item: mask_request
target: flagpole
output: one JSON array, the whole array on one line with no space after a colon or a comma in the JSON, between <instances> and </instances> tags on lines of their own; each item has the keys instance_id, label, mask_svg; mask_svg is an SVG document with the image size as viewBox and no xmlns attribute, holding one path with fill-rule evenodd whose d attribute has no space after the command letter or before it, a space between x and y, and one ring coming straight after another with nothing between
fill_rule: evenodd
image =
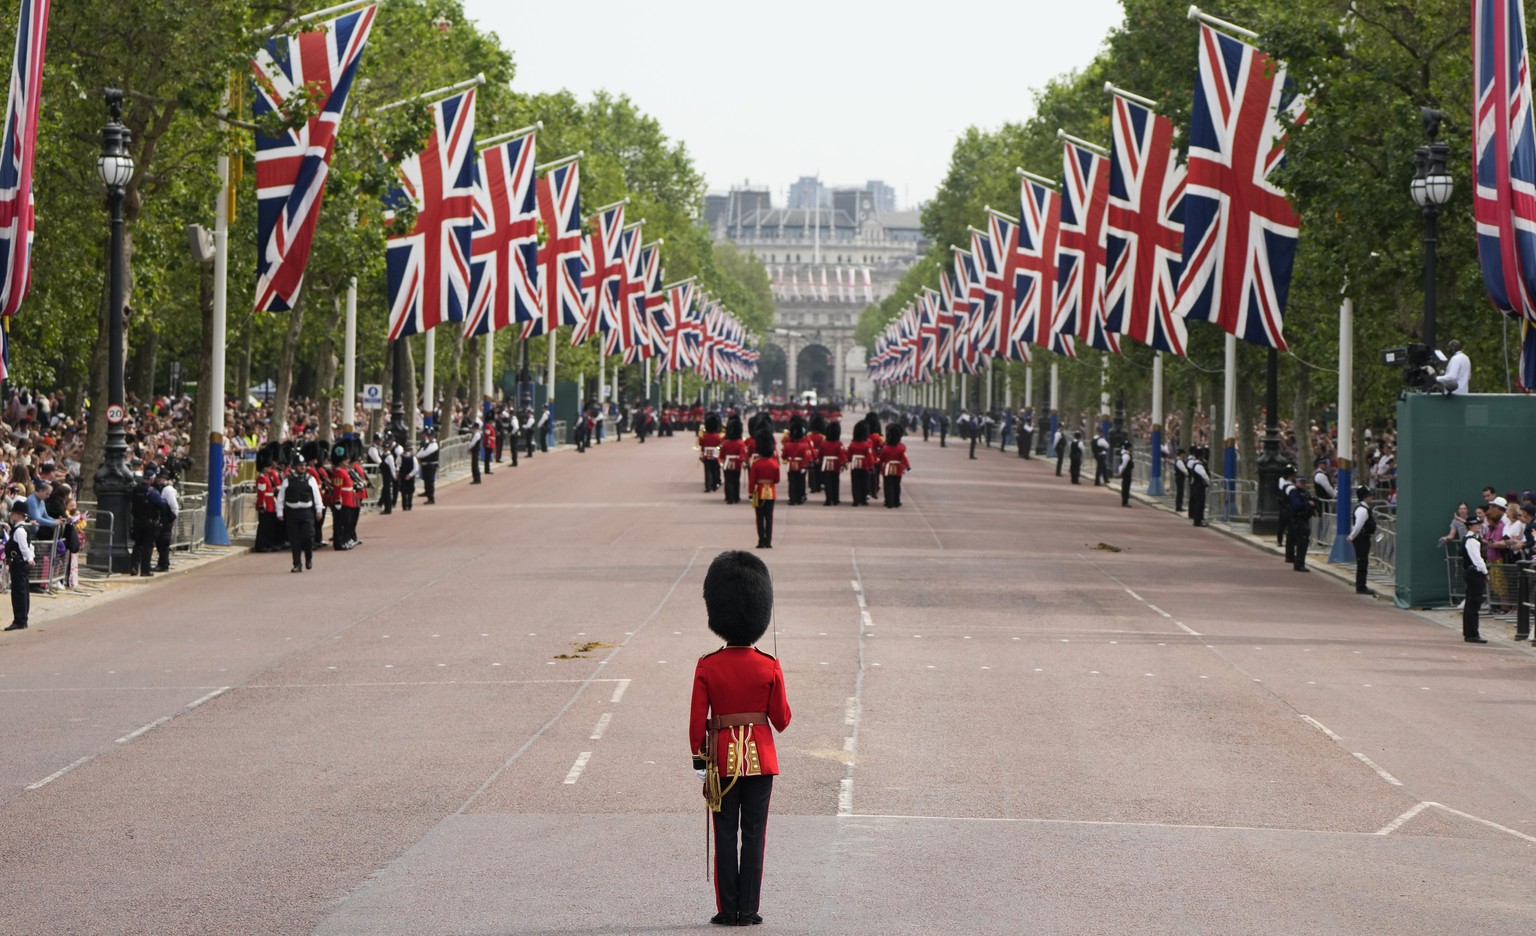
<instances>
[{"instance_id":1,"label":"flagpole","mask_svg":"<svg viewBox=\"0 0 1536 936\"><path fill-rule=\"evenodd\" d=\"M1222 31L1228 32L1240 37L1256 41L1259 37L1258 33L1244 28L1202 12L1196 5L1190 5L1187 16L1189 20L1202 23Z\"/></svg>"},{"instance_id":2,"label":"flagpole","mask_svg":"<svg viewBox=\"0 0 1536 936\"><path fill-rule=\"evenodd\" d=\"M410 104L414 102L445 97L459 91L479 86L485 82L485 76L483 72L470 79L451 85L442 87L375 108L374 113L380 113Z\"/></svg>"},{"instance_id":3,"label":"flagpole","mask_svg":"<svg viewBox=\"0 0 1536 936\"><path fill-rule=\"evenodd\" d=\"M1229 333L1225 337L1225 365L1223 399L1223 432L1224 448L1223 471L1227 515L1230 519L1233 504L1237 466L1236 430L1236 381L1237 337Z\"/></svg>"},{"instance_id":4,"label":"flagpole","mask_svg":"<svg viewBox=\"0 0 1536 936\"><path fill-rule=\"evenodd\" d=\"M227 322L228 234L230 206L230 158L227 148L221 148L217 161L218 188L215 213L210 375L209 386L202 391L208 394L209 422L206 511L204 535L206 543L226 547L230 541L223 513L225 405Z\"/></svg>"},{"instance_id":5,"label":"flagpole","mask_svg":"<svg viewBox=\"0 0 1536 936\"><path fill-rule=\"evenodd\" d=\"M489 331L485 336L485 345L482 390L482 403L493 395L494 383L492 372L494 365L494 343L495 331Z\"/></svg>"},{"instance_id":6,"label":"flagpole","mask_svg":"<svg viewBox=\"0 0 1536 936\"><path fill-rule=\"evenodd\" d=\"M354 437L357 433L354 424L356 400L356 331L357 309L357 279L354 275L349 282L346 299L345 312L344 346L343 393L342 399L343 411L342 430L345 438Z\"/></svg>"},{"instance_id":7,"label":"flagpole","mask_svg":"<svg viewBox=\"0 0 1536 936\"><path fill-rule=\"evenodd\" d=\"M1050 373L1050 422L1051 440L1054 441L1055 434L1060 424L1059 412L1060 407L1059 384L1059 362L1053 358Z\"/></svg>"},{"instance_id":8,"label":"flagpole","mask_svg":"<svg viewBox=\"0 0 1536 936\"><path fill-rule=\"evenodd\" d=\"M434 429L439 429L434 420L435 406L435 327L425 331L424 368L422 403L426 416L425 424Z\"/></svg>"},{"instance_id":9,"label":"flagpole","mask_svg":"<svg viewBox=\"0 0 1536 936\"><path fill-rule=\"evenodd\" d=\"M376 2L382 2L382 0L349 0L349 1L291 19L285 22L270 26L260 32L269 35L276 34L296 26L306 24L333 14L340 14Z\"/></svg>"},{"instance_id":10,"label":"flagpole","mask_svg":"<svg viewBox=\"0 0 1536 936\"><path fill-rule=\"evenodd\" d=\"M554 417L556 361L556 339L558 327L546 335L548 347L547 378L547 405L550 416L548 432L551 448L555 447L558 443L554 435Z\"/></svg>"},{"instance_id":11,"label":"flagpole","mask_svg":"<svg viewBox=\"0 0 1536 936\"><path fill-rule=\"evenodd\" d=\"M476 145L477 153L498 145L530 134L542 129L543 125L542 121L536 121L535 124L497 135L478 141Z\"/></svg>"},{"instance_id":12,"label":"flagpole","mask_svg":"<svg viewBox=\"0 0 1536 936\"><path fill-rule=\"evenodd\" d=\"M1347 564L1355 562L1356 556L1348 535L1352 527L1354 490L1352 484L1353 454L1353 304L1351 299L1345 298L1340 307L1339 330L1338 413L1336 450L1339 468L1337 474L1336 533L1328 562Z\"/></svg>"},{"instance_id":13,"label":"flagpole","mask_svg":"<svg viewBox=\"0 0 1536 936\"><path fill-rule=\"evenodd\" d=\"M1164 360L1162 351L1154 351L1152 382L1152 425L1150 445L1150 475L1146 493L1150 496L1160 496L1164 495L1162 453Z\"/></svg>"}]
</instances>

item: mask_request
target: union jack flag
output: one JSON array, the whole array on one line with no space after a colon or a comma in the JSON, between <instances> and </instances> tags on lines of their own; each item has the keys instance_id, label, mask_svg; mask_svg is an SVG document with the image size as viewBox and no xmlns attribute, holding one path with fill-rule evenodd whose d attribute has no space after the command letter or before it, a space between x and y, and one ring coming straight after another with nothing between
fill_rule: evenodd
<instances>
[{"instance_id":1,"label":"union jack flag","mask_svg":"<svg viewBox=\"0 0 1536 936\"><path fill-rule=\"evenodd\" d=\"M7 319L17 312L30 285L31 251L34 234L33 168L50 0L21 0L3 140L0 144L0 315ZM7 377L8 365L5 330L0 327L0 379Z\"/></svg>"},{"instance_id":2,"label":"union jack flag","mask_svg":"<svg viewBox=\"0 0 1536 936\"><path fill-rule=\"evenodd\" d=\"M1283 191L1270 180L1284 162L1283 114L1304 120L1304 108L1279 63L1252 46L1201 25L1198 77L1192 114L1184 211L1185 235L1176 311L1183 318L1211 322L1247 342L1286 351L1282 328L1297 243L1299 219Z\"/></svg>"},{"instance_id":3,"label":"union jack flag","mask_svg":"<svg viewBox=\"0 0 1536 936\"><path fill-rule=\"evenodd\" d=\"M999 345L997 333L1002 283L1001 262L992 239L987 233L971 227L971 252L973 277L969 283L969 295L971 310L972 347L975 354L988 358L999 355Z\"/></svg>"},{"instance_id":4,"label":"union jack flag","mask_svg":"<svg viewBox=\"0 0 1536 936\"><path fill-rule=\"evenodd\" d=\"M535 133L530 133L484 150L480 157L479 185L475 188L474 215L471 252L472 274L471 300L465 335L485 335L514 323L530 321L536 316L538 307L537 262L537 210L534 181Z\"/></svg>"},{"instance_id":5,"label":"union jack flag","mask_svg":"<svg viewBox=\"0 0 1536 936\"><path fill-rule=\"evenodd\" d=\"M1024 297L1019 287L1027 285L1027 274L1021 269L1019 251L1019 220L989 209L989 237L997 249L1000 272L999 299L997 304L995 336L997 356L1004 360L1029 361L1027 342L1021 340L1024 322L1019 301Z\"/></svg>"},{"instance_id":6,"label":"union jack flag","mask_svg":"<svg viewBox=\"0 0 1536 936\"><path fill-rule=\"evenodd\" d=\"M1021 339L1069 357L1075 357L1075 344L1070 334L1063 334L1057 323L1055 304L1057 270L1056 256L1060 233L1061 205L1059 196L1053 189L1025 176L1021 181L1021 210L1016 261L1017 279L1015 288L1018 299Z\"/></svg>"},{"instance_id":7,"label":"union jack flag","mask_svg":"<svg viewBox=\"0 0 1536 936\"><path fill-rule=\"evenodd\" d=\"M434 131L423 149L402 162L399 172L402 187L391 193L391 202L397 204L407 199L417 207L415 227L409 234L388 238L386 256L391 339L422 333L445 321L463 322L469 307L471 279L471 249L477 169L474 139L475 115L475 88L443 99L433 105Z\"/></svg>"},{"instance_id":8,"label":"union jack flag","mask_svg":"<svg viewBox=\"0 0 1536 936\"><path fill-rule=\"evenodd\" d=\"M538 250L540 314L525 325L522 334L525 339L555 332L562 325L580 325L583 321L583 276L581 222L579 190L579 164L573 161L548 170L537 182L537 200L540 220L544 226L546 241Z\"/></svg>"},{"instance_id":9,"label":"union jack flag","mask_svg":"<svg viewBox=\"0 0 1536 936\"><path fill-rule=\"evenodd\" d=\"M1072 335L1080 342L1102 351L1119 353L1116 336L1104 328L1106 225L1109 183L1107 161L1101 156L1072 142L1064 142L1064 171L1061 204L1061 220L1057 251L1057 294L1054 326L1058 332Z\"/></svg>"},{"instance_id":10,"label":"union jack flag","mask_svg":"<svg viewBox=\"0 0 1536 936\"><path fill-rule=\"evenodd\" d=\"M938 352L941 343L938 306L939 302L939 295L931 289L925 288L918 302L918 378L923 381L938 375L940 367Z\"/></svg>"},{"instance_id":11,"label":"union jack flag","mask_svg":"<svg viewBox=\"0 0 1536 936\"><path fill-rule=\"evenodd\" d=\"M618 323L618 289L623 276L622 235L624 224L624 207L622 203L601 210L591 218L592 231L582 248L583 272L584 322L573 331L572 344L577 345L599 333L612 330Z\"/></svg>"},{"instance_id":12,"label":"union jack flag","mask_svg":"<svg viewBox=\"0 0 1536 936\"><path fill-rule=\"evenodd\" d=\"M984 303L978 304L973 298L980 290L974 285L980 281L980 275L972 252L952 248L954 255L954 274L952 308L955 321L955 335L953 361L954 373L977 374L979 356L974 342L975 320Z\"/></svg>"},{"instance_id":13,"label":"union jack flag","mask_svg":"<svg viewBox=\"0 0 1536 936\"><path fill-rule=\"evenodd\" d=\"M939 289L934 300L936 319L938 330L935 356L940 374L957 372L954 364L957 323L954 307L955 286L953 273L941 268L939 272Z\"/></svg>"},{"instance_id":14,"label":"union jack flag","mask_svg":"<svg viewBox=\"0 0 1536 936\"><path fill-rule=\"evenodd\" d=\"M1477 85L1475 140L1475 189L1474 208L1480 261L1488 297L1498 310L1522 319L1520 378L1523 389L1536 388L1536 348L1531 339L1531 323L1536 321L1536 130L1533 126L1531 86L1522 0L1473 0L1473 62Z\"/></svg>"},{"instance_id":15,"label":"union jack flag","mask_svg":"<svg viewBox=\"0 0 1536 936\"><path fill-rule=\"evenodd\" d=\"M622 354L628 357L638 344L646 344L644 321L645 272L642 266L642 253L640 241L640 224L635 224L622 229L620 246L621 267L615 303L617 308L617 322L604 333L604 355Z\"/></svg>"},{"instance_id":16,"label":"union jack flag","mask_svg":"<svg viewBox=\"0 0 1536 936\"><path fill-rule=\"evenodd\" d=\"M663 271L660 252L660 242L642 246L640 264L643 292L639 302L641 317L636 332L638 341L625 355L626 364L649 359L665 352L665 338L670 322L667 313L666 295L663 289Z\"/></svg>"},{"instance_id":17,"label":"union jack flag","mask_svg":"<svg viewBox=\"0 0 1536 936\"><path fill-rule=\"evenodd\" d=\"M690 365L690 358L688 345L693 323L694 291L694 281L690 279L673 285L667 289L666 312L669 322L665 352L660 359L662 373L680 373Z\"/></svg>"},{"instance_id":18,"label":"union jack flag","mask_svg":"<svg viewBox=\"0 0 1536 936\"><path fill-rule=\"evenodd\" d=\"M290 311L300 291L323 196L332 151L360 57L375 18L376 6L372 5L343 15L301 34L271 38L251 62L256 91L252 112L258 119L281 110L283 103L299 91L309 91L319 108L305 125L277 137L256 134L258 280L254 306L257 311Z\"/></svg>"},{"instance_id":19,"label":"union jack flag","mask_svg":"<svg viewBox=\"0 0 1536 936\"><path fill-rule=\"evenodd\" d=\"M1187 339L1184 320L1173 312L1182 260L1182 205L1186 172L1174 156L1172 121L1142 105L1116 95L1113 104L1113 141L1110 170L1107 250L1106 327L1156 349L1183 357Z\"/></svg>"}]
</instances>

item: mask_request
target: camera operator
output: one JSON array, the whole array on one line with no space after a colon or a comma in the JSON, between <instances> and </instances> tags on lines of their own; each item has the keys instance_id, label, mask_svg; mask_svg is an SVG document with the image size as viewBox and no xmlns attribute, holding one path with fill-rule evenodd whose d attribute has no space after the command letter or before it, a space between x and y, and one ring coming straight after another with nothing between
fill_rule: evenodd
<instances>
[{"instance_id":1,"label":"camera operator","mask_svg":"<svg viewBox=\"0 0 1536 936\"><path fill-rule=\"evenodd\" d=\"M1446 366L1444 374L1436 378L1436 384L1447 397L1451 395L1466 395L1469 391L1469 386L1471 366L1469 357L1461 350L1462 344L1457 340L1451 340L1447 346L1451 356Z\"/></svg>"}]
</instances>

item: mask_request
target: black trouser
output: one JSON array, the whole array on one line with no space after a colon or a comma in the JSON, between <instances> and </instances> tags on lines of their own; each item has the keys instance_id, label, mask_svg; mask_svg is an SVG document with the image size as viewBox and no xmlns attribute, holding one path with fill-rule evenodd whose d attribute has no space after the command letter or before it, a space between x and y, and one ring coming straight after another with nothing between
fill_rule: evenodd
<instances>
[{"instance_id":1,"label":"black trouser","mask_svg":"<svg viewBox=\"0 0 1536 936\"><path fill-rule=\"evenodd\" d=\"M1293 549L1288 537L1292 526L1291 522L1289 505L1285 501L1286 495L1282 492L1282 502L1279 509L1279 523L1277 529L1277 544L1285 547L1286 560L1289 562L1294 560Z\"/></svg>"},{"instance_id":2,"label":"black trouser","mask_svg":"<svg viewBox=\"0 0 1536 936\"><path fill-rule=\"evenodd\" d=\"M811 493L820 493L822 490L822 481L821 472L819 468L819 460L814 457L810 460L812 466L808 471L808 477L809 489Z\"/></svg>"},{"instance_id":3,"label":"black trouser","mask_svg":"<svg viewBox=\"0 0 1536 936\"><path fill-rule=\"evenodd\" d=\"M979 434L980 433L973 429L970 434L969 458L973 460L976 458L976 447Z\"/></svg>"},{"instance_id":4,"label":"black trouser","mask_svg":"<svg viewBox=\"0 0 1536 936\"><path fill-rule=\"evenodd\" d=\"M1032 431L1026 430L1020 432L1019 439L1019 457L1026 459L1031 459L1031 448L1033 439L1033 435Z\"/></svg>"},{"instance_id":5,"label":"black trouser","mask_svg":"<svg viewBox=\"0 0 1536 936\"><path fill-rule=\"evenodd\" d=\"M929 441L930 429L928 422L925 420L923 424L923 441L925 442Z\"/></svg>"},{"instance_id":6,"label":"black trouser","mask_svg":"<svg viewBox=\"0 0 1536 936\"><path fill-rule=\"evenodd\" d=\"M1205 521L1205 515L1207 488L1205 484L1192 481L1190 488L1189 515L1194 525L1203 525Z\"/></svg>"},{"instance_id":7,"label":"black trouser","mask_svg":"<svg viewBox=\"0 0 1536 936\"><path fill-rule=\"evenodd\" d=\"M1308 520L1303 519L1298 523L1294 518L1290 524L1287 545L1292 551L1292 559L1293 567L1298 570L1304 569L1310 540L1310 526Z\"/></svg>"},{"instance_id":8,"label":"black trouser","mask_svg":"<svg viewBox=\"0 0 1536 936\"><path fill-rule=\"evenodd\" d=\"M1109 484L1109 479L1107 458L1104 454L1096 453L1095 458L1095 470L1094 483L1096 487L1101 484Z\"/></svg>"},{"instance_id":9,"label":"black trouser","mask_svg":"<svg viewBox=\"0 0 1536 936\"><path fill-rule=\"evenodd\" d=\"M381 492L378 504L386 514L392 512L396 498L395 481L393 475L387 472L381 472Z\"/></svg>"},{"instance_id":10,"label":"black trouser","mask_svg":"<svg viewBox=\"0 0 1536 936\"><path fill-rule=\"evenodd\" d=\"M513 467L518 467L518 444L515 436L513 436L509 444L511 458L510 460ZM498 450L497 462L501 462L501 455ZM497 446L500 446L500 441Z\"/></svg>"},{"instance_id":11,"label":"black trouser","mask_svg":"<svg viewBox=\"0 0 1536 936\"><path fill-rule=\"evenodd\" d=\"M941 423L939 432L941 443L941 448L947 447L947 425Z\"/></svg>"},{"instance_id":12,"label":"black trouser","mask_svg":"<svg viewBox=\"0 0 1536 936\"><path fill-rule=\"evenodd\" d=\"M437 463L426 463L421 466L421 477L423 485L423 493L426 503L431 504L435 502L435 484L438 468Z\"/></svg>"},{"instance_id":13,"label":"black trouser","mask_svg":"<svg viewBox=\"0 0 1536 936\"><path fill-rule=\"evenodd\" d=\"M1067 444L1064 439L1057 448L1056 459L1056 476L1061 476L1063 472L1063 465L1066 455Z\"/></svg>"},{"instance_id":14,"label":"black trouser","mask_svg":"<svg viewBox=\"0 0 1536 936\"><path fill-rule=\"evenodd\" d=\"M524 430L526 449L526 455L530 458L535 452L536 441L535 438L535 431L531 429Z\"/></svg>"},{"instance_id":15,"label":"black trouser","mask_svg":"<svg viewBox=\"0 0 1536 936\"><path fill-rule=\"evenodd\" d=\"M483 455L483 470L486 475L492 473L491 465L494 453L492 447L487 446L482 449Z\"/></svg>"},{"instance_id":16,"label":"black trouser","mask_svg":"<svg viewBox=\"0 0 1536 936\"><path fill-rule=\"evenodd\" d=\"M804 470L788 472L789 501L791 505L796 505L804 502L806 498L806 474Z\"/></svg>"},{"instance_id":17,"label":"black trouser","mask_svg":"<svg viewBox=\"0 0 1536 936\"><path fill-rule=\"evenodd\" d=\"M283 534L274 514L266 511L258 511L258 520L254 548L255 552L265 552L274 551L280 548L283 538Z\"/></svg>"},{"instance_id":18,"label":"black trouser","mask_svg":"<svg viewBox=\"0 0 1536 936\"><path fill-rule=\"evenodd\" d=\"M314 535L317 528L315 511L311 508L296 508L285 510L285 522L287 527L294 568L299 567L301 555L305 566L311 566L312 560Z\"/></svg>"},{"instance_id":19,"label":"black trouser","mask_svg":"<svg viewBox=\"0 0 1536 936\"><path fill-rule=\"evenodd\" d=\"M133 528L133 548L131 557L130 572L142 575L149 575L152 571L153 548L159 532L158 523L151 521L135 521Z\"/></svg>"},{"instance_id":20,"label":"black trouser","mask_svg":"<svg viewBox=\"0 0 1536 936\"><path fill-rule=\"evenodd\" d=\"M705 460L704 465L704 484L706 493L711 493L721 485L721 470L718 460Z\"/></svg>"},{"instance_id":21,"label":"black trouser","mask_svg":"<svg viewBox=\"0 0 1536 936\"><path fill-rule=\"evenodd\" d=\"M31 565L23 562L9 563L11 598L13 613L13 624L23 627L28 626L30 605L30 579Z\"/></svg>"},{"instance_id":22,"label":"black trouser","mask_svg":"<svg viewBox=\"0 0 1536 936\"><path fill-rule=\"evenodd\" d=\"M1465 571L1466 594L1463 609L1463 639L1472 640L1480 637L1479 617L1481 605L1487 593L1487 575L1470 566Z\"/></svg>"},{"instance_id":23,"label":"black trouser","mask_svg":"<svg viewBox=\"0 0 1536 936\"><path fill-rule=\"evenodd\" d=\"M1184 508L1186 479L1186 475L1175 470L1174 475L1176 499L1176 504L1175 508L1176 512L1182 512Z\"/></svg>"},{"instance_id":24,"label":"black trouser","mask_svg":"<svg viewBox=\"0 0 1536 936\"><path fill-rule=\"evenodd\" d=\"M351 508L337 506L332 508L332 542L333 548L339 549L352 539L351 526Z\"/></svg>"},{"instance_id":25,"label":"black trouser","mask_svg":"<svg viewBox=\"0 0 1536 936\"><path fill-rule=\"evenodd\" d=\"M498 430L496 439L494 456L497 463L502 462L508 436L510 432Z\"/></svg>"},{"instance_id":26,"label":"black trouser","mask_svg":"<svg viewBox=\"0 0 1536 936\"><path fill-rule=\"evenodd\" d=\"M547 425L538 426L537 437L538 448L540 452L547 452L549 440L549 429ZM533 447L530 442L529 451L529 455L533 455Z\"/></svg>"},{"instance_id":27,"label":"black trouser","mask_svg":"<svg viewBox=\"0 0 1536 936\"><path fill-rule=\"evenodd\" d=\"M1080 484L1082 461L1081 457L1077 456L1073 456L1070 460L1069 468L1071 484Z\"/></svg>"},{"instance_id":28,"label":"black trouser","mask_svg":"<svg viewBox=\"0 0 1536 936\"><path fill-rule=\"evenodd\" d=\"M325 542L324 537L323 528L327 511L324 507L317 508L315 521L313 525L312 545L315 549L323 546ZM336 520L333 515L332 524L334 530Z\"/></svg>"},{"instance_id":29,"label":"black trouser","mask_svg":"<svg viewBox=\"0 0 1536 936\"><path fill-rule=\"evenodd\" d=\"M1132 473L1128 471L1122 475L1121 482L1121 498L1122 506L1129 506L1129 501L1132 483Z\"/></svg>"},{"instance_id":30,"label":"black trouser","mask_svg":"<svg viewBox=\"0 0 1536 936\"><path fill-rule=\"evenodd\" d=\"M722 798L720 811L713 816L716 841L715 879L717 911L729 914L740 913L755 914L759 911L767 823L773 780L772 776L739 777Z\"/></svg>"},{"instance_id":31,"label":"black trouser","mask_svg":"<svg viewBox=\"0 0 1536 936\"><path fill-rule=\"evenodd\" d=\"M162 522L156 534L155 543L157 558L157 571L168 571L170 566L170 555L171 541L174 524L174 520Z\"/></svg>"},{"instance_id":32,"label":"black trouser","mask_svg":"<svg viewBox=\"0 0 1536 936\"><path fill-rule=\"evenodd\" d=\"M476 457L474 452L471 451L470 463L472 476L471 484L478 484L481 480L481 475L480 460Z\"/></svg>"},{"instance_id":33,"label":"black trouser","mask_svg":"<svg viewBox=\"0 0 1536 936\"><path fill-rule=\"evenodd\" d=\"M758 540L759 545L771 545L773 530L773 513L775 501L771 499L760 501L755 509Z\"/></svg>"},{"instance_id":34,"label":"black trouser","mask_svg":"<svg viewBox=\"0 0 1536 936\"><path fill-rule=\"evenodd\" d=\"M870 473L861 468L853 468L850 475L851 490L853 505L858 506L868 505Z\"/></svg>"},{"instance_id":35,"label":"black trouser","mask_svg":"<svg viewBox=\"0 0 1536 936\"><path fill-rule=\"evenodd\" d=\"M723 471L724 502L728 504L740 503L740 481L741 473L738 469Z\"/></svg>"},{"instance_id":36,"label":"black trouser","mask_svg":"<svg viewBox=\"0 0 1536 936\"><path fill-rule=\"evenodd\" d=\"M402 511L410 511L412 508L412 502L415 491L415 479L413 478L401 482L399 489Z\"/></svg>"},{"instance_id":37,"label":"black trouser","mask_svg":"<svg viewBox=\"0 0 1536 936\"><path fill-rule=\"evenodd\" d=\"M1372 546L1372 536L1361 536L1351 541L1355 551L1356 561L1355 587L1357 591L1367 591L1367 578L1370 554Z\"/></svg>"},{"instance_id":38,"label":"black trouser","mask_svg":"<svg viewBox=\"0 0 1536 936\"><path fill-rule=\"evenodd\" d=\"M825 505L836 505L840 504L841 487L840 482L840 472L836 470L828 471L824 469L821 473L821 484L825 497Z\"/></svg>"},{"instance_id":39,"label":"black trouser","mask_svg":"<svg viewBox=\"0 0 1536 936\"><path fill-rule=\"evenodd\" d=\"M891 508L899 508L901 504L901 489L902 475L890 475L885 478L884 490L885 494L885 506Z\"/></svg>"}]
</instances>

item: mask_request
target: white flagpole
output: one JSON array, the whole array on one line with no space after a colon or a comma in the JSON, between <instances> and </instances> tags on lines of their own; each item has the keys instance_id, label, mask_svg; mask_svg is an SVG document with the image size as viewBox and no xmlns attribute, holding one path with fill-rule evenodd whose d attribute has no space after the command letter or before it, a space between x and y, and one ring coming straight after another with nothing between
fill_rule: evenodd
<instances>
[{"instance_id":1,"label":"white flagpole","mask_svg":"<svg viewBox=\"0 0 1536 936\"><path fill-rule=\"evenodd\" d=\"M1025 368L1025 382L1023 400L1024 408L1031 411L1033 407L1033 376L1032 363L1026 363Z\"/></svg>"},{"instance_id":2,"label":"white flagpole","mask_svg":"<svg viewBox=\"0 0 1536 936\"><path fill-rule=\"evenodd\" d=\"M489 398L493 395L494 383L492 372L494 365L494 345L495 331L490 331L484 336L485 340L484 365L483 369L482 392L483 398Z\"/></svg>"},{"instance_id":3,"label":"white flagpole","mask_svg":"<svg viewBox=\"0 0 1536 936\"><path fill-rule=\"evenodd\" d=\"M224 431L227 322L228 237L230 161L228 151L222 148L217 160L218 187L215 216L212 314L211 329L212 333L209 387L201 389L208 394L209 428L207 474L208 492L205 522L205 540L212 545L228 546L230 542L223 514Z\"/></svg>"},{"instance_id":4,"label":"white flagpole","mask_svg":"<svg viewBox=\"0 0 1536 936\"><path fill-rule=\"evenodd\" d=\"M423 394L423 409L430 421L435 410L435 328L427 330L425 334ZM435 423L429 422L433 429L441 429Z\"/></svg>"},{"instance_id":5,"label":"white flagpole","mask_svg":"<svg viewBox=\"0 0 1536 936\"><path fill-rule=\"evenodd\" d=\"M1151 448L1149 455L1150 472L1147 493L1151 496L1161 496L1164 492L1163 478L1164 464L1162 460L1162 447L1164 435L1163 422L1163 403L1164 359L1161 351L1154 351L1152 381L1152 425Z\"/></svg>"},{"instance_id":6,"label":"white flagpole","mask_svg":"<svg viewBox=\"0 0 1536 936\"><path fill-rule=\"evenodd\" d=\"M1352 526L1354 497L1353 474L1353 302L1346 297L1341 304L1339 324L1338 417L1336 451L1338 460L1336 514L1336 533L1329 559L1331 563L1352 563L1357 559L1348 535Z\"/></svg>"},{"instance_id":7,"label":"white flagpole","mask_svg":"<svg viewBox=\"0 0 1536 936\"><path fill-rule=\"evenodd\" d=\"M354 420L356 403L356 327L357 305L357 280L355 276L350 279L346 298L345 313L342 413L342 430L345 436L355 434Z\"/></svg>"},{"instance_id":8,"label":"white flagpole","mask_svg":"<svg viewBox=\"0 0 1536 936\"><path fill-rule=\"evenodd\" d=\"M1236 382L1237 340L1235 335L1227 334L1225 345L1225 364L1223 402L1223 440L1224 448L1223 475L1226 480L1224 486L1227 491L1229 511L1232 482L1235 478L1237 458L1236 441Z\"/></svg>"}]
</instances>

